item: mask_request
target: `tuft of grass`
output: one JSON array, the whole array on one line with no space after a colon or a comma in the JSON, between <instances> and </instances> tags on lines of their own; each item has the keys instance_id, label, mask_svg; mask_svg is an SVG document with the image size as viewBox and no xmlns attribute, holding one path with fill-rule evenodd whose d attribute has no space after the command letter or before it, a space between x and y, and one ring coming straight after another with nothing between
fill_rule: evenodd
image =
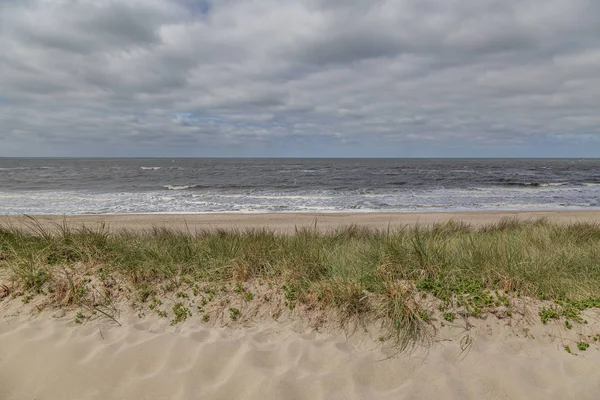
<instances>
[{"instance_id":1,"label":"tuft of grass","mask_svg":"<svg viewBox=\"0 0 600 400\"><path fill-rule=\"evenodd\" d=\"M287 306L291 309L295 308L295 304L299 296L299 289L297 285L289 282L288 280L282 287L285 301Z\"/></svg>"},{"instance_id":2,"label":"tuft of grass","mask_svg":"<svg viewBox=\"0 0 600 400\"><path fill-rule=\"evenodd\" d=\"M138 291L138 295L140 302L145 303L148 299L149 298L155 294L156 292L146 284L144 284L139 287Z\"/></svg>"}]
</instances>

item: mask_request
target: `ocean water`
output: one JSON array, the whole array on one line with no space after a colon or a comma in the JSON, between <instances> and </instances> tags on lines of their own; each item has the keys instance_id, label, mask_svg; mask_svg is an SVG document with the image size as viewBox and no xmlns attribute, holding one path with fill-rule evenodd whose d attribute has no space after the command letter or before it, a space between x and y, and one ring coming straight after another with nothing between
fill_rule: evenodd
<instances>
[{"instance_id":1,"label":"ocean water","mask_svg":"<svg viewBox=\"0 0 600 400\"><path fill-rule=\"evenodd\" d=\"M262 212L332 212L516 210L600 209L600 159L594 159L51 159L5 159L0 159L0 214L72 214Z\"/></svg>"}]
</instances>

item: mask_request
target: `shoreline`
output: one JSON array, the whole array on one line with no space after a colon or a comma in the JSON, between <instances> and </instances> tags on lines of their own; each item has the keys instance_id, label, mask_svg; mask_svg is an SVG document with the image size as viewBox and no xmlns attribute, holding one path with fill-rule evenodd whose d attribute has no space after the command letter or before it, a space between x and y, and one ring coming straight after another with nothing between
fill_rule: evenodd
<instances>
[{"instance_id":1,"label":"shoreline","mask_svg":"<svg viewBox=\"0 0 600 400\"><path fill-rule=\"evenodd\" d=\"M411 225L430 225L452 221L463 222L476 227L495 223L508 218L515 218L523 221L544 218L557 223L572 223L585 222L600 223L600 210L558 210L556 211L474 211L406 213L402 212L360 212L326 213L301 212L237 214L233 213L189 214L103 214L71 215L46 215L24 216L0 215L0 226L28 227L32 217L44 227L50 227L64 223L76 227L104 224L110 229L144 230L157 227L181 230L247 229L267 228L279 232L292 232L297 228L316 228L321 231L327 231L350 225L356 225L373 229L383 230Z\"/></svg>"}]
</instances>

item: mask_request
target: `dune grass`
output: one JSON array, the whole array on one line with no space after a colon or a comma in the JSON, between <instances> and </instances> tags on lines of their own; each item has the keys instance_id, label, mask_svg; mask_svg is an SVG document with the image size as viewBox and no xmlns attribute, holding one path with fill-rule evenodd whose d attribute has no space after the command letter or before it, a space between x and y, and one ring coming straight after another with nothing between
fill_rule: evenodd
<instances>
[{"instance_id":1,"label":"dune grass","mask_svg":"<svg viewBox=\"0 0 600 400\"><path fill-rule=\"evenodd\" d=\"M460 307L475 318L491 307L506 307L510 316L510 298L521 296L554 301L557 306L545 310L545 321L563 316L576 320L579 311L591 307L600 307L600 224L554 224L544 220L522 222L510 220L479 228L453 222L427 227L414 226L392 231L377 231L351 226L327 234L304 228L291 235L279 234L266 230L220 230L195 233L162 229L139 232L124 231L112 232L105 227L73 229L65 225L48 229L32 219L29 229L0 228L0 284L13 293L48 295L58 304L81 304L84 300L97 305L110 303L123 294L115 289L117 281L126 281L140 301L149 303L158 293L179 290L182 286L240 284L257 280L273 283L279 297L291 310L298 306L335 310L343 315L365 317L382 321L402 347L421 338L430 323L429 311L421 307L418 298L426 292L450 307Z\"/></svg>"}]
</instances>

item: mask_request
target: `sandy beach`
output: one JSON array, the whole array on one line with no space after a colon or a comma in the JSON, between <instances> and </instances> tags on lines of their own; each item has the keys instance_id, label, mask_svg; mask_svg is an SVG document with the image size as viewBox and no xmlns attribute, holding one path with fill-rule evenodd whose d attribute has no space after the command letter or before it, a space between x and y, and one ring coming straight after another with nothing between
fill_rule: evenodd
<instances>
[{"instance_id":1,"label":"sandy beach","mask_svg":"<svg viewBox=\"0 0 600 400\"><path fill-rule=\"evenodd\" d=\"M42 216L33 216L43 227L66 223L71 226L76 227L83 225L90 227L104 224L111 229L143 230L155 227L164 227L180 230L232 229L267 228L280 232L294 233L295 228L315 228L324 231L350 225L356 225L383 230L416 224L427 225L446 222L451 220L464 222L476 226L494 223L506 218L516 218L520 220L529 220L543 218L556 222L600 222L600 210L570 211L540 211L457 212L423 213L388 213L384 212L366 213L299 213L223 214L142 214L96 215ZM0 224L21 227L32 223L29 218L21 216L0 216Z\"/></svg>"},{"instance_id":2,"label":"sandy beach","mask_svg":"<svg viewBox=\"0 0 600 400\"><path fill-rule=\"evenodd\" d=\"M48 300L52 294L27 296L10 289L9 274L0 289L0 399L8 399L395 399L597 399L600 392L600 311L596 308L587 309L580 315L589 322L568 324L564 319L552 319L544 325L540 320L540 301L512 296L511 303L512 316L502 307L479 318L457 315L450 322L432 305L431 334L425 343L401 352L381 334L377 326L341 325L334 319L317 326L310 319L311 311L291 312L281 301L275 306L263 291L252 289L255 297L244 300L231 285L227 286L228 293L215 301L210 320L203 320L197 310L200 296L188 294L193 316L175 324L131 300L125 289L114 321L75 305L60 307ZM525 220L545 218L558 223L600 221L600 211L563 211L559 212L517 212L406 214L395 213L335 214L260 214L43 216L36 217L42 226L66 223L70 226L93 226L104 223L111 229L145 230L156 226L183 230L268 228L284 233L292 233L296 227L316 227L324 231L353 224L380 229L395 228L416 223L426 225L453 220L479 226L510 218ZM2 224L26 228L32 223L27 217L3 217ZM173 290L162 296L162 308L169 311L179 299ZM226 318L231 298L244 318ZM582 342L589 343L589 348L577 348ZM84 321L77 313L85 311Z\"/></svg>"},{"instance_id":3,"label":"sandy beach","mask_svg":"<svg viewBox=\"0 0 600 400\"><path fill-rule=\"evenodd\" d=\"M562 346L577 335L554 323L545 327L538 322L529 327L490 317L485 320L475 320L467 333L465 321L458 321L440 331L430 347L399 354L391 347L359 332L351 336L318 332L298 323L265 321L246 327L215 326L192 320L174 328L156 317L140 318L131 312L121 315L122 326L99 322L76 325L68 314L46 312L36 318L17 316L1 319L0 327L0 383L3 399L267 399L542 399L597 399L600 392L599 372L600 352L595 344L585 352L574 351L575 355L566 353ZM599 324L576 328L583 334L598 330ZM466 337L471 345L463 348Z\"/></svg>"}]
</instances>

